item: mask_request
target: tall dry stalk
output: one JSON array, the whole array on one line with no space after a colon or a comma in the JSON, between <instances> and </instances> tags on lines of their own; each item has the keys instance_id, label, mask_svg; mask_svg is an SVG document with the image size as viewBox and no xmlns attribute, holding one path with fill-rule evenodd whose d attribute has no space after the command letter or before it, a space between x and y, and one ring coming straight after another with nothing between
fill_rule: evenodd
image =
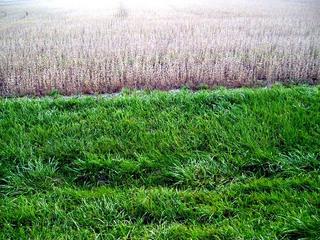
<instances>
[{"instance_id":1,"label":"tall dry stalk","mask_svg":"<svg viewBox=\"0 0 320 240\"><path fill-rule=\"evenodd\" d=\"M2 7L7 14L0 19L0 95L29 94L43 95L55 89L64 94L113 92L125 87L134 88L147 88L170 89L185 86L196 88L202 85L214 86L221 85L234 87L245 86L269 85L276 82L291 83L319 83L320 69L320 4L313 0L301 1L265 1L259 0L253 1L239 0L225 3L220 0L182 7L173 5L165 9L138 9L128 8L124 5L112 11L98 11L93 14L81 12L40 8L32 5L27 7L13 5Z\"/></svg>"}]
</instances>

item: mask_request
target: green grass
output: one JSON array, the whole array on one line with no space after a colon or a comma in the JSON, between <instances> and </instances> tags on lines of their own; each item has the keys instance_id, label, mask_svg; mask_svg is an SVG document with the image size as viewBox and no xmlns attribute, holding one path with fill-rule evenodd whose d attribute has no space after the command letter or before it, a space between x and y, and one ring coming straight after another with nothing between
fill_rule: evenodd
<instances>
[{"instance_id":1,"label":"green grass","mask_svg":"<svg viewBox=\"0 0 320 240\"><path fill-rule=\"evenodd\" d=\"M178 93L148 92L130 92L111 99L89 97L65 99L61 97L36 99L0 99L0 239L232 239L320 239L320 87L293 87L287 88L278 86L270 89L250 89L202 91L194 93L184 90Z\"/></svg>"}]
</instances>

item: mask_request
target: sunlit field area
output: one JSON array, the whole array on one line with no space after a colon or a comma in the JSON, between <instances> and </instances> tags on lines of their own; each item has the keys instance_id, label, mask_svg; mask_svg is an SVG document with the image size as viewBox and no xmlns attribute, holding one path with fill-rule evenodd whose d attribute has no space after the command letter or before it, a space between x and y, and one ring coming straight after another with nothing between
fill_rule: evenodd
<instances>
[{"instance_id":1,"label":"sunlit field area","mask_svg":"<svg viewBox=\"0 0 320 240\"><path fill-rule=\"evenodd\" d=\"M320 240L320 0L61 0L0 0L0 239L49 239L150 240Z\"/></svg>"},{"instance_id":2,"label":"sunlit field area","mask_svg":"<svg viewBox=\"0 0 320 240\"><path fill-rule=\"evenodd\" d=\"M289 83L305 83L314 84L319 83L320 69L320 3L316 0L240 0L224 1L220 0L168 1L147 1L139 0L107 1L96 0L66 1L59 0L45 1L23 1L1 0L0 5L0 95L42 95L57 91L65 95L84 93L89 94L96 93L119 92L122 88L149 89L173 89L185 86L193 89L221 85L229 87L252 86L269 86L276 82Z\"/></svg>"}]
</instances>

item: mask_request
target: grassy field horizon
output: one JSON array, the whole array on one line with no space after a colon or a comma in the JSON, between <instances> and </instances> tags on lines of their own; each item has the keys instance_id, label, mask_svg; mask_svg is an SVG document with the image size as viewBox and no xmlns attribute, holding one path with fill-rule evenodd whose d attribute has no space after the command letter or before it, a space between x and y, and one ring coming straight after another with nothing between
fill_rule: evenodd
<instances>
[{"instance_id":1,"label":"grassy field horizon","mask_svg":"<svg viewBox=\"0 0 320 240\"><path fill-rule=\"evenodd\" d=\"M320 0L0 0L0 240L33 239L39 240L56 239L205 240L320 240Z\"/></svg>"},{"instance_id":2,"label":"grassy field horizon","mask_svg":"<svg viewBox=\"0 0 320 240\"><path fill-rule=\"evenodd\" d=\"M38 98L0 98L0 239L233 239L319 239L320 233L320 158L320 87L300 86L291 87L275 86L271 88L204 90L193 92L186 89L176 92L144 91L126 91L114 98L93 97L65 98L61 96Z\"/></svg>"}]
</instances>

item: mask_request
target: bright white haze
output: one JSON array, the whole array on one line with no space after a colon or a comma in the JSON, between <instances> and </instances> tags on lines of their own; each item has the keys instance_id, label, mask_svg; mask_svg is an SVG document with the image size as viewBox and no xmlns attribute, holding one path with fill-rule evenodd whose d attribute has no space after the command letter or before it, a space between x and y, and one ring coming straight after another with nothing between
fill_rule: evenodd
<instances>
[{"instance_id":1,"label":"bright white haze","mask_svg":"<svg viewBox=\"0 0 320 240\"><path fill-rule=\"evenodd\" d=\"M41 1L42 3L51 7L63 8L70 9L81 9L85 10L96 9L100 10L104 9L108 10L118 8L119 6L127 8L133 9L137 8L142 9L166 8L172 6L185 6L193 1L188 0L163 0L159 1L151 0L53 0L49 1ZM197 2L196 0L192 2Z\"/></svg>"}]
</instances>

